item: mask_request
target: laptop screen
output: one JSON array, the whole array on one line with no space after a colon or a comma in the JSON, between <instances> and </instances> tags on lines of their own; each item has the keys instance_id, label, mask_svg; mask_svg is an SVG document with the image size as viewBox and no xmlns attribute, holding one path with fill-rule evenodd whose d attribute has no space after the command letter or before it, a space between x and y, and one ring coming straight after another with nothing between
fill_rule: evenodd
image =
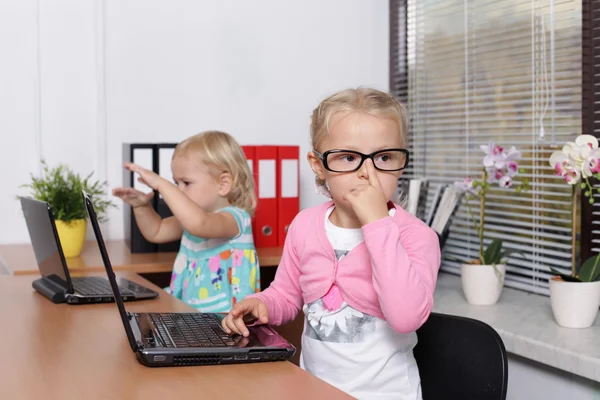
<instances>
[{"instance_id":1,"label":"laptop screen","mask_svg":"<svg viewBox=\"0 0 600 400\"><path fill-rule=\"evenodd\" d=\"M83 190L83 196L85 204L102 258L118 309L131 347L134 352L137 350L137 345L122 298L120 292L112 266L108 254L98 221L97 215L93 206L91 199L87 193Z\"/></svg>"},{"instance_id":2,"label":"laptop screen","mask_svg":"<svg viewBox=\"0 0 600 400\"><path fill-rule=\"evenodd\" d=\"M50 207L48 203L25 197L20 197L21 205L35 255L41 275L64 288L65 292L72 292L72 287L70 279L66 270L66 264L54 222L54 218Z\"/></svg>"}]
</instances>

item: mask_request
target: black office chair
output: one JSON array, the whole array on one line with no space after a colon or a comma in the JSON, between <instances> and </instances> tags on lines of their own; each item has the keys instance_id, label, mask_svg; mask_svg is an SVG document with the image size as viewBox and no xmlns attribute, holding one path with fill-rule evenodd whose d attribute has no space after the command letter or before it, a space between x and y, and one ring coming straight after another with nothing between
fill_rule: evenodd
<instances>
[{"instance_id":1,"label":"black office chair","mask_svg":"<svg viewBox=\"0 0 600 400\"><path fill-rule=\"evenodd\" d=\"M505 400L507 392L508 367L506 349L498 333L488 325L478 320L443 314L432 313L421 329L417 330L418 342L414 352L420 374L423 400Z\"/></svg>"}]
</instances>

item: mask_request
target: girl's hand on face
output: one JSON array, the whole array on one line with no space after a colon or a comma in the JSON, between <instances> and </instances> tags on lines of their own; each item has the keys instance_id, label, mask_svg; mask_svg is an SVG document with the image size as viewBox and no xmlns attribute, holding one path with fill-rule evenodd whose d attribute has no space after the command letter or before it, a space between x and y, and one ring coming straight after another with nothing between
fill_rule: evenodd
<instances>
[{"instance_id":1,"label":"girl's hand on face","mask_svg":"<svg viewBox=\"0 0 600 400\"><path fill-rule=\"evenodd\" d=\"M158 190L159 184L163 181L168 182L157 174L152 171L146 169L136 164L127 162L123 164L124 168L139 175L138 181L148 186L154 190Z\"/></svg>"},{"instance_id":2,"label":"girl's hand on face","mask_svg":"<svg viewBox=\"0 0 600 400\"><path fill-rule=\"evenodd\" d=\"M116 188L111 192L114 196L118 197L128 204L133 208L142 207L150 204L151 199L153 198L154 194L153 192L147 193L147 194L135 189L131 188Z\"/></svg>"},{"instance_id":3,"label":"girl's hand on face","mask_svg":"<svg viewBox=\"0 0 600 400\"><path fill-rule=\"evenodd\" d=\"M367 179L366 184L353 189L344 196L344 200L348 201L353 211L363 226L380 219L384 218L388 216L387 201L375 169L371 159L366 159L358 173L359 175Z\"/></svg>"}]
</instances>

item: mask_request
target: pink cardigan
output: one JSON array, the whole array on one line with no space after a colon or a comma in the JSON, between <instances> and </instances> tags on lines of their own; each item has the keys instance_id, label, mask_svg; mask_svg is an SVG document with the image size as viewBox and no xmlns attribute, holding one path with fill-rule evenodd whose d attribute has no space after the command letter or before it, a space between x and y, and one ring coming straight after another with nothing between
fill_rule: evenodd
<instances>
[{"instance_id":1,"label":"pink cardigan","mask_svg":"<svg viewBox=\"0 0 600 400\"><path fill-rule=\"evenodd\" d=\"M394 217L387 217L363 226L364 241L351 251L339 262L326 235L324 222L327 209L333 205L331 201L322 205L303 210L295 218L289 228L282 257L273 282L265 291L252 296L260 299L267 305L270 324L281 325L294 319L302 306L323 297L335 282L343 299L356 310L386 320L393 329L401 333L413 332L425 322L433 306L433 296L441 257L438 238L435 232L420 220L397 205Z\"/></svg>"}]
</instances>

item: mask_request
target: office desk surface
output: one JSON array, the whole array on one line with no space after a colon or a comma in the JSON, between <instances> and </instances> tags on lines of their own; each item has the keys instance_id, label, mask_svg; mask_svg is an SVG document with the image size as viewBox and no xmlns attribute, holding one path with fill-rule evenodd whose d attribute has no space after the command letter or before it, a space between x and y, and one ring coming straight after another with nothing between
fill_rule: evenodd
<instances>
[{"instance_id":1,"label":"office desk surface","mask_svg":"<svg viewBox=\"0 0 600 400\"><path fill-rule=\"evenodd\" d=\"M149 368L139 364L129 345L115 303L75 306L63 304L55 305L34 291L31 286L32 276L0 276L0 312L2 353L0 359L0 399L138 399L184 399L188 398L219 399L225 398L236 399L305 399L318 398L336 399L351 398L342 392L288 362L272 362L255 364L220 366ZM125 304L128 311L186 312L192 310L188 306L161 291L159 299ZM132 272L120 275L147 285L153 286Z\"/></svg>"},{"instance_id":2,"label":"office desk surface","mask_svg":"<svg viewBox=\"0 0 600 400\"><path fill-rule=\"evenodd\" d=\"M152 253L140 253L132 254L124 240L108 241L106 243L111 262L115 271L128 271L139 273L171 272L176 254L175 252ZM40 275L32 246L28 244L18 244L16 245L0 245L0 258L10 275L24 275L31 274ZM71 273L104 273L104 267L96 241L86 241L80 257L66 259ZM258 258L261 266L278 266L282 253L282 248L257 249Z\"/></svg>"}]
</instances>

